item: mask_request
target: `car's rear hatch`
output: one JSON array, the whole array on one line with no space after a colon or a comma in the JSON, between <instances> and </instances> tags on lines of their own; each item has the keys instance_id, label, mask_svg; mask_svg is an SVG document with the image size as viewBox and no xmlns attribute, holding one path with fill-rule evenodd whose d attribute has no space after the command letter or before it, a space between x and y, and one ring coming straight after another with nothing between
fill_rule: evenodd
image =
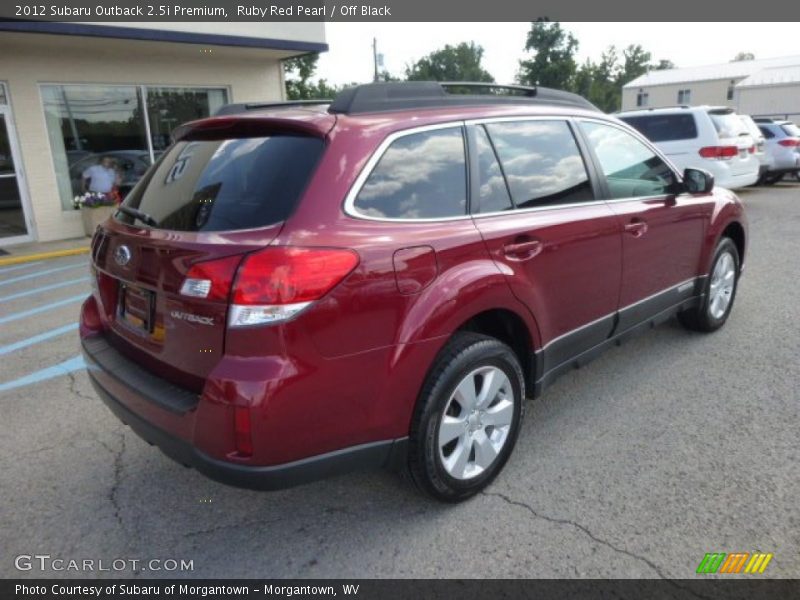
<instances>
[{"instance_id":1,"label":"car's rear hatch","mask_svg":"<svg viewBox=\"0 0 800 600\"><path fill-rule=\"evenodd\" d=\"M192 267L210 260L232 275L246 253L264 248L274 240L304 192L323 150L325 127L299 129L277 120L270 122L259 121L259 128L245 127L230 118L208 120L209 125L189 130L140 181L123 203L123 210L98 231L93 242L93 260L98 276L98 292L107 320L107 340L122 353L170 382L200 392L204 381L224 352L229 297L194 297L181 290Z\"/></svg>"},{"instance_id":2,"label":"car's rear hatch","mask_svg":"<svg viewBox=\"0 0 800 600\"><path fill-rule=\"evenodd\" d=\"M756 148L756 141L746 126L732 108L727 108L709 109L708 113L719 137L719 144L720 148L734 147L738 150L735 155L730 158L730 169L733 176L746 174L754 170L754 155Z\"/></svg>"}]
</instances>

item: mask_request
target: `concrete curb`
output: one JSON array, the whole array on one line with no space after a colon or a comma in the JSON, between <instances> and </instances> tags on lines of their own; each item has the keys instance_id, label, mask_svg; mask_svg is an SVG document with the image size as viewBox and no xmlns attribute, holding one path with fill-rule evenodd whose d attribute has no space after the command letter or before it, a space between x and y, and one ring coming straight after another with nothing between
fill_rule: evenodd
<instances>
[{"instance_id":1,"label":"concrete curb","mask_svg":"<svg viewBox=\"0 0 800 600\"><path fill-rule=\"evenodd\" d=\"M36 261L46 259L83 254L90 252L90 246L83 247L45 252L16 256L11 256L0 258L0 266L10 265Z\"/></svg>"}]
</instances>

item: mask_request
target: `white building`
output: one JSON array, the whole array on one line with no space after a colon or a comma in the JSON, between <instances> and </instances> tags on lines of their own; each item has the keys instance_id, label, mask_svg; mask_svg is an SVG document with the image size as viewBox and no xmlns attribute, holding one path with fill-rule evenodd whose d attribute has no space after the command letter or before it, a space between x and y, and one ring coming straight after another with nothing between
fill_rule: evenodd
<instances>
[{"instance_id":1,"label":"white building","mask_svg":"<svg viewBox=\"0 0 800 600\"><path fill-rule=\"evenodd\" d=\"M282 58L326 50L324 23L175 23L139 24L32 22L0 21L0 234L0 246L32 240L47 241L84 235L79 212L73 209L72 198L81 191L83 171L104 156L110 156L122 174L122 186L130 186L169 143L170 131L182 122L207 116L226 103L284 99Z\"/></svg>"},{"instance_id":2,"label":"white building","mask_svg":"<svg viewBox=\"0 0 800 600\"><path fill-rule=\"evenodd\" d=\"M726 105L735 108L738 112L755 116L777 116L791 119L800 117L800 55L776 58L732 62L720 64L648 72L625 85L622 91L622 111L646 107L659 107L681 105Z\"/></svg>"}]
</instances>

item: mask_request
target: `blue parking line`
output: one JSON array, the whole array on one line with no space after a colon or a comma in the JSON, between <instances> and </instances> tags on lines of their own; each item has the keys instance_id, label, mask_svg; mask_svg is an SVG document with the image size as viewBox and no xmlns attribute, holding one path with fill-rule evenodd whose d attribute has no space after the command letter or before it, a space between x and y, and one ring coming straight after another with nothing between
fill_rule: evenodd
<instances>
[{"instance_id":1,"label":"blue parking line","mask_svg":"<svg viewBox=\"0 0 800 600\"><path fill-rule=\"evenodd\" d=\"M0 356L4 355L29 346L37 344L78 329L78 322L55 328L45 332L5 346L0 346Z\"/></svg>"},{"instance_id":2,"label":"blue parking line","mask_svg":"<svg viewBox=\"0 0 800 600\"><path fill-rule=\"evenodd\" d=\"M0 392L30 385L55 377L61 376L76 371L84 369L86 365L81 355L76 356L63 362L8 382L0 384Z\"/></svg>"},{"instance_id":3,"label":"blue parking line","mask_svg":"<svg viewBox=\"0 0 800 600\"><path fill-rule=\"evenodd\" d=\"M42 261L37 261L8 267L0 268L0 274L11 272L27 268L33 266L38 265L42 263Z\"/></svg>"},{"instance_id":4,"label":"blue parking line","mask_svg":"<svg viewBox=\"0 0 800 600\"><path fill-rule=\"evenodd\" d=\"M74 279L56 283L9 295L0 297L0 303L32 295L51 290L86 282L89 281L89 277L82 277L80 278Z\"/></svg>"},{"instance_id":5,"label":"blue parking line","mask_svg":"<svg viewBox=\"0 0 800 600\"><path fill-rule=\"evenodd\" d=\"M11 278L0 281L0 286L15 283L44 275L55 273L77 268L88 268L88 262L82 262L65 266L48 269Z\"/></svg>"},{"instance_id":6,"label":"blue parking line","mask_svg":"<svg viewBox=\"0 0 800 600\"><path fill-rule=\"evenodd\" d=\"M85 300L89 293L85 293L79 295L70 297L62 300L41 306L25 311L14 313L4 317L0 318L0 324L21 319L59 307Z\"/></svg>"}]
</instances>

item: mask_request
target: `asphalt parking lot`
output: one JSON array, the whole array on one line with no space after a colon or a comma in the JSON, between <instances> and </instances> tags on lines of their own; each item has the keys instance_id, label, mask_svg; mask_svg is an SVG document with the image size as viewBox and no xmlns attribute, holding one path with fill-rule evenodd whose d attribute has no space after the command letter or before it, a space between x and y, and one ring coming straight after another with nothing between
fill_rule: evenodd
<instances>
[{"instance_id":1,"label":"asphalt parking lot","mask_svg":"<svg viewBox=\"0 0 800 600\"><path fill-rule=\"evenodd\" d=\"M21 554L44 554L66 559L172 559L193 561L193 571L180 573L127 568L93 575L225 577L607 577L690 578L706 552L774 552L765 577L800 577L800 389L800 184L784 182L773 187L744 190L740 195L749 210L751 244L732 317L724 329L712 335L690 334L673 321L608 352L587 367L563 376L540 400L530 404L518 445L504 472L487 492L461 505L447 506L425 499L394 475L380 472L354 474L281 492L263 493L226 488L172 462L127 429L97 400L80 362L75 322L81 298L88 292L87 257L70 257L0 269L0 577L85 576L92 573L17 571L14 558Z\"/></svg>"}]
</instances>

